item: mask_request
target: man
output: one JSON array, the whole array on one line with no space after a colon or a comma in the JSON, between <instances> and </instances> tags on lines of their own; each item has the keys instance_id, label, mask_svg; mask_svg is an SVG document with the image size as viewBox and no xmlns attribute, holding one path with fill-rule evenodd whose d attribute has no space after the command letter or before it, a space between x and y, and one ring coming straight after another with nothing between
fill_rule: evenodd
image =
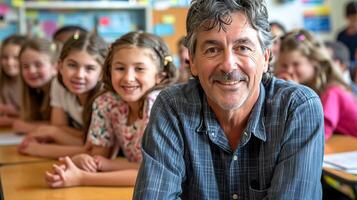
<instances>
[{"instance_id":1,"label":"man","mask_svg":"<svg viewBox=\"0 0 357 200\"><path fill-rule=\"evenodd\" d=\"M313 91L305 87L273 78L267 72L270 56L270 47L272 42L265 3L260 0L193 0L186 20L187 32L186 44L189 50L191 72L196 78L183 85L174 86L161 92L153 107L150 120L143 138L143 160L135 186L134 199L288 199L321 199L321 187L320 183L324 141L323 134L323 113L319 98Z\"/></svg>"}]
</instances>

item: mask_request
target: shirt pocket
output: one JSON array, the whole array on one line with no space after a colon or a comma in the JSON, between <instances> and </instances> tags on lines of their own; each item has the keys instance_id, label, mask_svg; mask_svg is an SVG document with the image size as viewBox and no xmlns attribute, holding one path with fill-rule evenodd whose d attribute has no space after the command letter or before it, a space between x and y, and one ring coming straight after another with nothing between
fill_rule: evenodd
<instances>
[{"instance_id":1,"label":"shirt pocket","mask_svg":"<svg viewBox=\"0 0 357 200\"><path fill-rule=\"evenodd\" d=\"M249 199L252 200L259 200L264 199L267 195L269 188L263 189L254 189L250 184L249 189Z\"/></svg>"}]
</instances>

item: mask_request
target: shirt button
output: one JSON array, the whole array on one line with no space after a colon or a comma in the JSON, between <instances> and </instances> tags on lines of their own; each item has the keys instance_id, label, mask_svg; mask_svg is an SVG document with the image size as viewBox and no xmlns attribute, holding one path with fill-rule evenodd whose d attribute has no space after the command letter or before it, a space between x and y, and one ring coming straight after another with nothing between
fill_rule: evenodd
<instances>
[{"instance_id":1,"label":"shirt button","mask_svg":"<svg viewBox=\"0 0 357 200\"><path fill-rule=\"evenodd\" d=\"M215 134L216 133L211 133L211 137L212 135L214 138Z\"/></svg>"},{"instance_id":2,"label":"shirt button","mask_svg":"<svg viewBox=\"0 0 357 200\"><path fill-rule=\"evenodd\" d=\"M237 156L235 156L237 155L233 156L233 160L235 161L238 160Z\"/></svg>"},{"instance_id":3,"label":"shirt button","mask_svg":"<svg viewBox=\"0 0 357 200\"><path fill-rule=\"evenodd\" d=\"M238 199L238 195L237 194L233 194L232 197L234 199Z\"/></svg>"}]
</instances>

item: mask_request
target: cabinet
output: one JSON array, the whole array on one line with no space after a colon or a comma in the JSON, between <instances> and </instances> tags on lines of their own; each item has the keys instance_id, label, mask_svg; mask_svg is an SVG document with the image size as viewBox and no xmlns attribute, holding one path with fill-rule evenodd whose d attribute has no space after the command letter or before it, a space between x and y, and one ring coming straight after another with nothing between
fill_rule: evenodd
<instances>
[{"instance_id":1,"label":"cabinet","mask_svg":"<svg viewBox=\"0 0 357 200\"><path fill-rule=\"evenodd\" d=\"M26 1L19 8L19 29L20 33L33 35L43 37L51 38L56 29L64 25L78 25L83 27L90 31L95 31L110 43L120 36L131 31L141 30L149 32L152 32L152 10L150 6L138 4L132 2L116 1L43 1L36 2Z\"/></svg>"}]
</instances>

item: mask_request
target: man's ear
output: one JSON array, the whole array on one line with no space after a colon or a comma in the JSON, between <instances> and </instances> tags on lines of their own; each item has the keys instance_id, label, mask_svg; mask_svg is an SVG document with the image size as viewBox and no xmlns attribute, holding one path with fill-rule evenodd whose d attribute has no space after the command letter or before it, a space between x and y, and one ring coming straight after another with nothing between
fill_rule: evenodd
<instances>
[{"instance_id":1,"label":"man's ear","mask_svg":"<svg viewBox=\"0 0 357 200\"><path fill-rule=\"evenodd\" d=\"M269 62L271 51L272 50L267 48L264 52L264 56L263 71L264 73L268 71L269 67Z\"/></svg>"},{"instance_id":2,"label":"man's ear","mask_svg":"<svg viewBox=\"0 0 357 200\"><path fill-rule=\"evenodd\" d=\"M193 76L197 76L197 73L198 75L197 69L195 65L194 58L194 53L193 55L190 51L189 54L189 65L191 73Z\"/></svg>"}]
</instances>

